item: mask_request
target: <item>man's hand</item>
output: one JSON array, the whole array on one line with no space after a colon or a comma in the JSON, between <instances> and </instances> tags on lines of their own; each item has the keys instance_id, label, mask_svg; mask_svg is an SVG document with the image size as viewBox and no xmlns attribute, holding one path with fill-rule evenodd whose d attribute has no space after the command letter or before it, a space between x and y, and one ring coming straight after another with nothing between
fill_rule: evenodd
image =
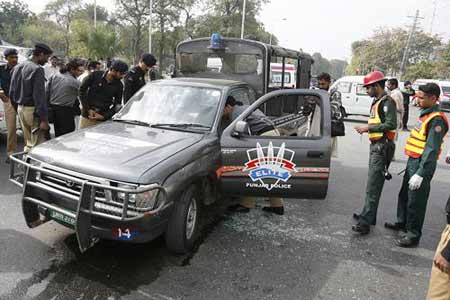
<instances>
[{"instance_id":1,"label":"man's hand","mask_svg":"<svg viewBox=\"0 0 450 300\"><path fill-rule=\"evenodd\" d=\"M3 90L0 90L0 99L5 103L6 103L10 100L9 99L5 94Z\"/></svg>"},{"instance_id":2,"label":"man's hand","mask_svg":"<svg viewBox=\"0 0 450 300\"><path fill-rule=\"evenodd\" d=\"M41 121L40 124L39 128L42 130L48 131L50 129L48 121Z\"/></svg>"},{"instance_id":3,"label":"man's hand","mask_svg":"<svg viewBox=\"0 0 450 300\"><path fill-rule=\"evenodd\" d=\"M434 265L440 270L445 273L449 273L449 262L439 253L435 256L434 261Z\"/></svg>"},{"instance_id":4,"label":"man's hand","mask_svg":"<svg viewBox=\"0 0 450 300\"><path fill-rule=\"evenodd\" d=\"M358 126L353 128L360 134L367 133L369 129L368 126Z\"/></svg>"},{"instance_id":5,"label":"man's hand","mask_svg":"<svg viewBox=\"0 0 450 300\"><path fill-rule=\"evenodd\" d=\"M445 160L447 164L450 164L450 156L447 156Z\"/></svg>"},{"instance_id":6,"label":"man's hand","mask_svg":"<svg viewBox=\"0 0 450 300\"><path fill-rule=\"evenodd\" d=\"M103 121L105 120L104 116L103 116L100 114L95 112L94 115L95 116L90 117L90 119L99 121Z\"/></svg>"},{"instance_id":7,"label":"man's hand","mask_svg":"<svg viewBox=\"0 0 450 300\"><path fill-rule=\"evenodd\" d=\"M424 178L416 174L415 174L410 178L409 182L409 186L410 190L414 191L415 190L419 189L422 183L423 179Z\"/></svg>"},{"instance_id":8,"label":"man's hand","mask_svg":"<svg viewBox=\"0 0 450 300\"><path fill-rule=\"evenodd\" d=\"M95 110L89 109L88 112L88 117L89 119L93 119L96 113Z\"/></svg>"}]
</instances>

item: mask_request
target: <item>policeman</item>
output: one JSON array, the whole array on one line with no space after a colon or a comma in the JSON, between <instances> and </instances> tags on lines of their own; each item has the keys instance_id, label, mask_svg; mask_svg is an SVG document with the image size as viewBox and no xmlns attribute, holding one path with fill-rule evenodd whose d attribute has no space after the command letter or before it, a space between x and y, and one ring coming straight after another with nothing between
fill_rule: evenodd
<instances>
[{"instance_id":1,"label":"policeman","mask_svg":"<svg viewBox=\"0 0 450 300\"><path fill-rule=\"evenodd\" d=\"M145 76L146 72L152 68L156 64L157 60L151 53L146 53L142 55L140 62L137 66L132 67L125 77L124 80L125 85L124 90L124 104L127 103L130 98L141 88L145 85Z\"/></svg>"},{"instance_id":2,"label":"policeman","mask_svg":"<svg viewBox=\"0 0 450 300\"><path fill-rule=\"evenodd\" d=\"M121 80L128 70L128 65L124 62L119 60L115 60L107 71L95 71L88 75L83 81L79 89L79 97L82 108L82 115L80 119L80 128L85 128L95 125L111 118L115 113L115 108L122 103L121 102L123 93L123 85Z\"/></svg>"},{"instance_id":3,"label":"policeman","mask_svg":"<svg viewBox=\"0 0 450 300\"><path fill-rule=\"evenodd\" d=\"M405 153L409 157L404 175L401 189L398 198L397 219L397 223L385 223L385 227L397 231L406 231L405 235L396 241L396 245L402 247L415 247L419 242L422 231L430 189L430 184L436 168L436 164L440 154L443 140L448 130L448 121L445 114L440 111L440 106L435 102L439 99L440 93L440 89L438 85L434 83L429 83L420 87L416 95L421 109L420 118L417 124L412 130L405 147Z\"/></svg>"},{"instance_id":4,"label":"policeman","mask_svg":"<svg viewBox=\"0 0 450 300\"><path fill-rule=\"evenodd\" d=\"M387 170L391 161L395 149L395 145L394 141L396 133L397 123L397 110L395 101L386 94L385 89L385 85L386 79L382 72L376 71L369 74L364 77L364 87L366 88L368 95L374 98L371 108L371 115L366 126L354 127L359 134L368 133L371 142L370 149L368 178L367 182L365 204L361 214L354 214L354 218L358 220L358 223L352 227L352 230L360 234L366 234L370 232L370 225L376 225L376 218L378 206L385 179L389 174Z\"/></svg>"},{"instance_id":5,"label":"policeman","mask_svg":"<svg viewBox=\"0 0 450 300\"><path fill-rule=\"evenodd\" d=\"M18 105L18 114L25 141L24 151L28 152L33 147L43 142L47 139L50 127L48 121L48 108L45 99L45 78L43 66L48 60L48 58L52 53L50 47L41 43L37 43L32 51L32 58L20 64L13 69L10 88L10 96L12 103Z\"/></svg>"},{"instance_id":6,"label":"policeman","mask_svg":"<svg viewBox=\"0 0 450 300\"><path fill-rule=\"evenodd\" d=\"M444 300L450 299L450 227L450 196L446 205L447 225L442 233L441 238L434 257L429 286L427 300ZM446 158L446 163L450 165L450 151Z\"/></svg>"},{"instance_id":7,"label":"policeman","mask_svg":"<svg viewBox=\"0 0 450 300\"><path fill-rule=\"evenodd\" d=\"M13 68L17 65L18 61L18 51L13 48L6 48L3 54L7 62L7 64L0 66L0 98L4 104L4 108L7 130L7 156L6 162L9 163L9 156L16 151L17 144L16 125L17 119L17 115L16 108L12 104L9 95L9 91L11 79L12 72Z\"/></svg>"}]
</instances>

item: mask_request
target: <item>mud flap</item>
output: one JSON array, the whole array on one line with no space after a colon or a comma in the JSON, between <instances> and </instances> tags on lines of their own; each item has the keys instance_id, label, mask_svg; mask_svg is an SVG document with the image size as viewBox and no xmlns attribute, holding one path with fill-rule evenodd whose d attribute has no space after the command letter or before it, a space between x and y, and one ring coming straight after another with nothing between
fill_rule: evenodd
<instances>
[{"instance_id":1,"label":"mud flap","mask_svg":"<svg viewBox=\"0 0 450 300\"><path fill-rule=\"evenodd\" d=\"M39 211L38 209L38 205L27 200L28 195L32 193L30 192L31 187L26 183L29 181L36 181L29 178L36 178L36 171L35 171L27 167L24 177L24 181L23 186L24 186L22 198L22 208L24 217L26 223L29 228L33 228L38 226L41 224L36 224L40 217Z\"/></svg>"},{"instance_id":2,"label":"mud flap","mask_svg":"<svg viewBox=\"0 0 450 300\"><path fill-rule=\"evenodd\" d=\"M95 240L92 236L91 227L91 215L90 213L93 209L95 193L95 188L86 184L83 184L79 203L78 205L76 222L75 229L78 242L80 250L83 253L95 244Z\"/></svg>"}]
</instances>

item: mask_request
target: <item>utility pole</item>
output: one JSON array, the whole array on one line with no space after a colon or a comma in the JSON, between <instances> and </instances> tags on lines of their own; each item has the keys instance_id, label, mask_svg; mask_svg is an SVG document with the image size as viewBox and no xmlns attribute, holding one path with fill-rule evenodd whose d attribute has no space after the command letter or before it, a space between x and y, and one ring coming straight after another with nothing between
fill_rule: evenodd
<instances>
[{"instance_id":1,"label":"utility pole","mask_svg":"<svg viewBox=\"0 0 450 300\"><path fill-rule=\"evenodd\" d=\"M430 29L430 35L432 35L433 31L434 24L436 16L437 10L438 2L439 1L435 0L433 2L433 12L431 20Z\"/></svg>"},{"instance_id":2,"label":"utility pole","mask_svg":"<svg viewBox=\"0 0 450 300\"><path fill-rule=\"evenodd\" d=\"M420 17L420 13L418 9L415 16L408 16L408 18L414 18L413 24L411 28L411 29L404 52L403 58L401 63L400 72L400 79L402 78L405 72L409 54L410 47L417 27L418 27L420 18L421 20L424 17Z\"/></svg>"},{"instance_id":3,"label":"utility pole","mask_svg":"<svg viewBox=\"0 0 450 300\"><path fill-rule=\"evenodd\" d=\"M241 34L241 39L245 38L244 37L244 31L245 23L246 7L246 0L244 0L243 5L242 17Z\"/></svg>"},{"instance_id":4,"label":"utility pole","mask_svg":"<svg viewBox=\"0 0 450 300\"><path fill-rule=\"evenodd\" d=\"M97 2L98 1L94 0L94 26L95 30L97 26Z\"/></svg>"},{"instance_id":5,"label":"utility pole","mask_svg":"<svg viewBox=\"0 0 450 300\"><path fill-rule=\"evenodd\" d=\"M153 5L153 0L149 0L149 53L152 53L152 23Z\"/></svg>"}]
</instances>

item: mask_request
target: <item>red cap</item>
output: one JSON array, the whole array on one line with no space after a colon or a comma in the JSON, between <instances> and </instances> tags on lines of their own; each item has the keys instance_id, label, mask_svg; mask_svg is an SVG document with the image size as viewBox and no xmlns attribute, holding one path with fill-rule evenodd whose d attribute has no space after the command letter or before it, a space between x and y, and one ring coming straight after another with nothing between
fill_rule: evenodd
<instances>
[{"instance_id":1,"label":"red cap","mask_svg":"<svg viewBox=\"0 0 450 300\"><path fill-rule=\"evenodd\" d=\"M386 80L383 73L379 71L375 71L375 72L370 73L364 77L364 86L367 86L373 84L377 82L384 81Z\"/></svg>"}]
</instances>

